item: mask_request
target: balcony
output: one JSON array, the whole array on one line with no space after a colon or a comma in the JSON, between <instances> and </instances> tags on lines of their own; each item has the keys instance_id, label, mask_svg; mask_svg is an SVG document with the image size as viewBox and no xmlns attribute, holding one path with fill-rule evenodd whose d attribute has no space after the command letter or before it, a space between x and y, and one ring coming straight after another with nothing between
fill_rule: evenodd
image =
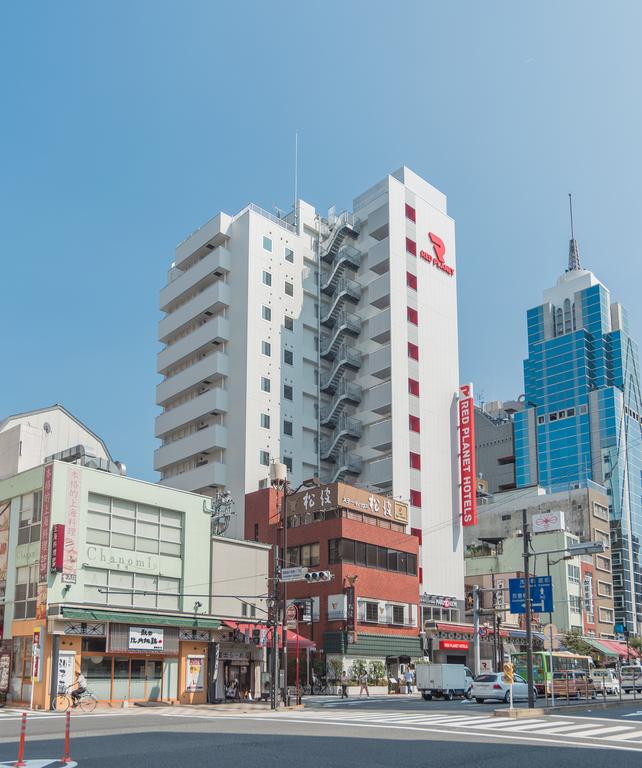
<instances>
[{"instance_id":1,"label":"balcony","mask_svg":"<svg viewBox=\"0 0 642 768\"><path fill-rule=\"evenodd\" d=\"M189 471L161 480L159 484L169 487L192 492L205 491L217 487L225 486L227 482L226 465L222 463L212 462L200 465Z\"/></svg>"},{"instance_id":2,"label":"balcony","mask_svg":"<svg viewBox=\"0 0 642 768\"><path fill-rule=\"evenodd\" d=\"M228 273L231 269L231 254L226 248L220 246L209 253L202 259L162 289L160 296L160 309L165 312L170 304L205 278L216 273Z\"/></svg>"},{"instance_id":3,"label":"balcony","mask_svg":"<svg viewBox=\"0 0 642 768\"><path fill-rule=\"evenodd\" d=\"M160 437L177 428L202 418L210 414L227 412L229 407L229 396L227 390L219 388L212 388L206 392L188 401L177 407L163 413L156 418L155 425L155 437Z\"/></svg>"},{"instance_id":4,"label":"balcony","mask_svg":"<svg viewBox=\"0 0 642 768\"><path fill-rule=\"evenodd\" d=\"M392 457L384 458L368 462L365 468L363 480L370 486L376 487L380 489L389 489L392 485Z\"/></svg>"},{"instance_id":5,"label":"balcony","mask_svg":"<svg viewBox=\"0 0 642 768\"><path fill-rule=\"evenodd\" d=\"M368 320L366 332L369 339L380 344L386 344L390 342L391 332L391 322L390 309L388 308L383 311L379 312Z\"/></svg>"},{"instance_id":6,"label":"balcony","mask_svg":"<svg viewBox=\"0 0 642 768\"><path fill-rule=\"evenodd\" d=\"M369 426L364 436L363 445L379 451L390 451L392 444L392 423L390 418Z\"/></svg>"},{"instance_id":7,"label":"balcony","mask_svg":"<svg viewBox=\"0 0 642 768\"><path fill-rule=\"evenodd\" d=\"M229 286L221 281L217 281L172 313L167 315L158 324L158 340L165 343L170 336L182 327L199 316L207 313L214 314L219 310L229 306L231 301L231 292Z\"/></svg>"},{"instance_id":8,"label":"balcony","mask_svg":"<svg viewBox=\"0 0 642 768\"><path fill-rule=\"evenodd\" d=\"M211 383L229 374L229 358L225 353L217 352L206 357L172 377L166 379L156 387L156 404L162 406L169 400L192 387L202 383Z\"/></svg>"},{"instance_id":9,"label":"balcony","mask_svg":"<svg viewBox=\"0 0 642 768\"><path fill-rule=\"evenodd\" d=\"M154 451L154 469L159 471L163 468L188 459L196 455L219 449L227 448L227 429L224 425L215 424L197 431L183 438L162 446Z\"/></svg>"},{"instance_id":10,"label":"balcony","mask_svg":"<svg viewBox=\"0 0 642 768\"><path fill-rule=\"evenodd\" d=\"M230 321L221 316L204 323L189 334L170 346L166 346L157 356L157 371L164 375L170 367L189 355L205 350L211 345L220 344L230 340Z\"/></svg>"},{"instance_id":11,"label":"balcony","mask_svg":"<svg viewBox=\"0 0 642 768\"><path fill-rule=\"evenodd\" d=\"M386 238L368 250L367 264L368 268L377 274L381 275L389 271L390 266L389 245L389 238Z\"/></svg>"},{"instance_id":12,"label":"balcony","mask_svg":"<svg viewBox=\"0 0 642 768\"><path fill-rule=\"evenodd\" d=\"M233 219L231 216L221 212L195 231L177 246L175 254L175 266L181 270L187 261L198 251L203 248L214 249L219 246L224 244L229 238L228 232Z\"/></svg>"},{"instance_id":13,"label":"balcony","mask_svg":"<svg viewBox=\"0 0 642 768\"><path fill-rule=\"evenodd\" d=\"M357 476L363 471L363 461L362 457L355 453L345 451L338 455L336 461L336 467L331 477L331 482L337 482L342 480L347 476Z\"/></svg>"},{"instance_id":14,"label":"balcony","mask_svg":"<svg viewBox=\"0 0 642 768\"><path fill-rule=\"evenodd\" d=\"M368 285L368 302L372 305L382 310L390 305L390 277L389 273L385 273L376 279Z\"/></svg>"},{"instance_id":15,"label":"balcony","mask_svg":"<svg viewBox=\"0 0 642 768\"><path fill-rule=\"evenodd\" d=\"M366 364L364 368L364 372L377 378L385 379L390 377L391 369L391 347L388 345L369 354Z\"/></svg>"},{"instance_id":16,"label":"balcony","mask_svg":"<svg viewBox=\"0 0 642 768\"><path fill-rule=\"evenodd\" d=\"M363 410L371 411L380 415L385 415L391 412L392 395L391 392L391 381L386 382L375 386L368 390L363 402Z\"/></svg>"}]
</instances>

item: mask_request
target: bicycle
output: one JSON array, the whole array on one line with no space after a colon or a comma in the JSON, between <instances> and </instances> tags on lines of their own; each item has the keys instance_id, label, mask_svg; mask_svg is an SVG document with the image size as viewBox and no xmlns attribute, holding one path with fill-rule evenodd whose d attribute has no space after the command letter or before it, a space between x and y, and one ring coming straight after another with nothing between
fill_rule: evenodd
<instances>
[{"instance_id":1,"label":"bicycle","mask_svg":"<svg viewBox=\"0 0 642 768\"><path fill-rule=\"evenodd\" d=\"M97 701L93 694L87 690L74 697L71 694L75 687L73 685L66 688L65 691L58 693L54 701L54 710L60 712L65 712L70 708L79 708L84 712L92 712L96 707Z\"/></svg>"}]
</instances>

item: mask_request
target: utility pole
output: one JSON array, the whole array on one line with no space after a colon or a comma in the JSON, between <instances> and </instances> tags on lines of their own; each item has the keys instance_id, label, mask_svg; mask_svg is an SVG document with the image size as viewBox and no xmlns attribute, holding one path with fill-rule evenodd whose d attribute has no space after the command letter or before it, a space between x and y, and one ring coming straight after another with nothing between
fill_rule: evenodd
<instances>
[{"instance_id":1,"label":"utility pole","mask_svg":"<svg viewBox=\"0 0 642 768\"><path fill-rule=\"evenodd\" d=\"M276 542L273 549L274 564L273 565L273 585L272 616L273 636L271 666L272 668L272 683L270 691L271 709L276 710L279 705L279 697L278 693L279 685L279 666L278 662L279 652L278 632L279 626L279 548Z\"/></svg>"},{"instance_id":2,"label":"utility pole","mask_svg":"<svg viewBox=\"0 0 642 768\"><path fill-rule=\"evenodd\" d=\"M498 659L498 635L497 612L497 599L495 579L495 574L494 571L491 575L492 601L492 607L493 611L492 615L493 627L493 667L491 671L494 671L499 668Z\"/></svg>"},{"instance_id":3,"label":"utility pole","mask_svg":"<svg viewBox=\"0 0 642 768\"><path fill-rule=\"evenodd\" d=\"M477 677L480 673L480 645L479 626L480 604L480 591L478 585L474 584L473 587L473 608L474 658L474 673Z\"/></svg>"},{"instance_id":4,"label":"utility pole","mask_svg":"<svg viewBox=\"0 0 642 768\"><path fill-rule=\"evenodd\" d=\"M533 670L532 624L531 605L530 576L529 562L530 556L530 534L528 528L527 511L525 508L522 512L523 546L524 574L525 586L525 619L527 651L527 673L528 695L528 708L535 708Z\"/></svg>"}]
</instances>

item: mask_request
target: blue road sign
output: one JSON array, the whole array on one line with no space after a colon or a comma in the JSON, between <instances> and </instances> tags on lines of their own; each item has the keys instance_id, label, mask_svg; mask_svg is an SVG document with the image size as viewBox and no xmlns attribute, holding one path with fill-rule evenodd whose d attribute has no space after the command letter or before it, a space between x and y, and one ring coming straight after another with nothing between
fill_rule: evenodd
<instances>
[{"instance_id":1,"label":"blue road sign","mask_svg":"<svg viewBox=\"0 0 642 768\"><path fill-rule=\"evenodd\" d=\"M533 577L529 578L531 598L531 613L549 613L553 612L553 600L552 581L550 576L542 576L540 577ZM524 578L514 578L509 580L510 612L514 614L526 614L525 601L525 589L526 587Z\"/></svg>"}]
</instances>

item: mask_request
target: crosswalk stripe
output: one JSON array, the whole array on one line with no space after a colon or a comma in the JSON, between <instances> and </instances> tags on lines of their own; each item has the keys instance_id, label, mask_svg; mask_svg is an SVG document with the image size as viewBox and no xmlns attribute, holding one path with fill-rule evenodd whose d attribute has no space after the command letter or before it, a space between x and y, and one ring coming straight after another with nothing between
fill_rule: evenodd
<instances>
[{"instance_id":1,"label":"crosswalk stripe","mask_svg":"<svg viewBox=\"0 0 642 768\"><path fill-rule=\"evenodd\" d=\"M619 731L630 731L632 726L613 726L611 727L592 729L586 729L570 734L573 738L589 736L597 738L602 738L606 733L612 734ZM606 738L610 738L610 734L609 736Z\"/></svg>"}]
</instances>

